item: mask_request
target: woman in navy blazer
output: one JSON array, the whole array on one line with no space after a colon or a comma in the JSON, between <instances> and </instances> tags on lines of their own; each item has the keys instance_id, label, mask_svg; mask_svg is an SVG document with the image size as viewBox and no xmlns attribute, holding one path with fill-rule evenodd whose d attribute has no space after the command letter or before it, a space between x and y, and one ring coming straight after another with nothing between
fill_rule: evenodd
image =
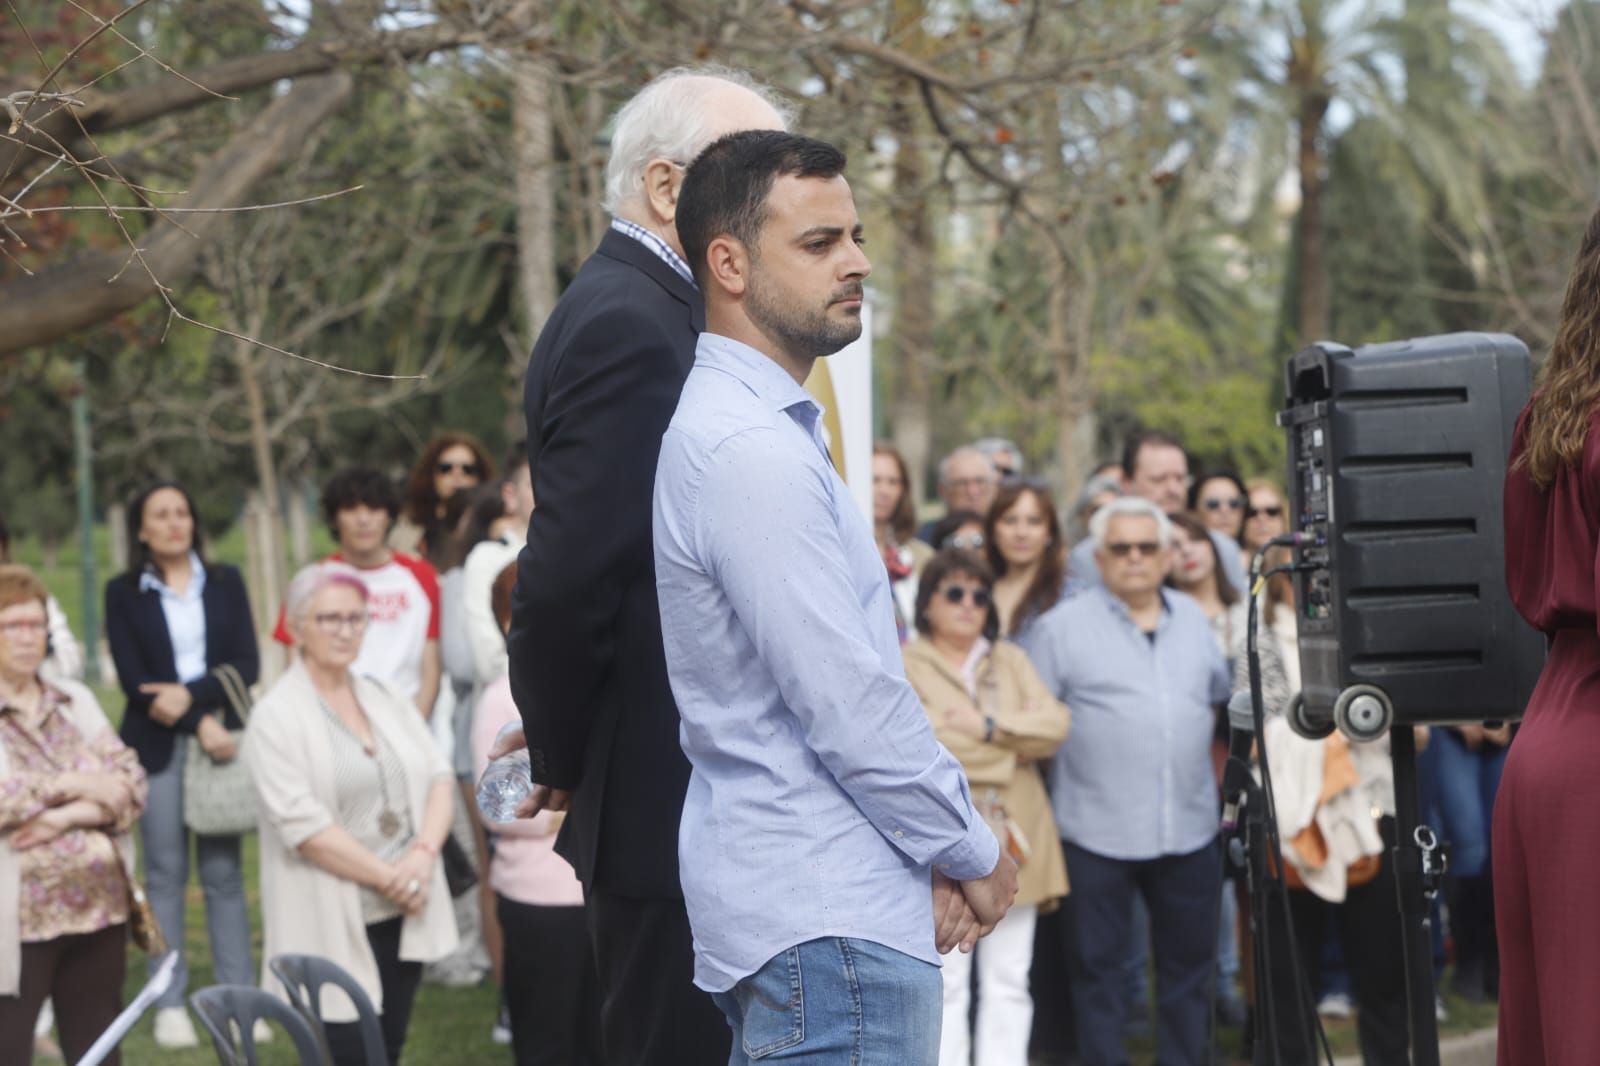
<instances>
[{"instance_id":1,"label":"woman in navy blazer","mask_svg":"<svg viewBox=\"0 0 1600 1066\"><path fill-rule=\"evenodd\" d=\"M189 836L183 820L183 770L187 745L195 742L216 761L228 761L238 755L228 730L244 727L228 703L217 669L226 663L236 669L246 685L254 684L260 671L256 629L244 584L236 568L201 560L202 539L191 498L181 486L166 480L145 488L128 509L128 542L134 553L129 571L111 580L106 587L105 616L110 648L127 702L119 734L137 754L149 780L149 799L141 825L150 901L168 942L181 952L184 941L184 894L189 874ZM196 850L217 983L241 985L255 984L238 836L196 836ZM184 1008L188 966L181 956L172 984L156 1003L156 1043L169 1048L196 1046L196 1034Z\"/></svg>"}]
</instances>

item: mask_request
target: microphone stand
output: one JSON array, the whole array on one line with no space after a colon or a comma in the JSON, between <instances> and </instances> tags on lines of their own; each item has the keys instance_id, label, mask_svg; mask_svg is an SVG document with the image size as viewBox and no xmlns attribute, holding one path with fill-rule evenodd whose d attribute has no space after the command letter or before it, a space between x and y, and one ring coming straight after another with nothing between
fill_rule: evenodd
<instances>
[{"instance_id":1,"label":"microphone stand","mask_svg":"<svg viewBox=\"0 0 1600 1066\"><path fill-rule=\"evenodd\" d=\"M1440 1066L1432 957L1431 908L1447 866L1431 828L1421 823L1415 736L1411 726L1397 723L1390 729L1391 757L1394 773L1396 841L1390 855L1394 863L1397 900L1403 931L1401 946L1405 974L1412 1066Z\"/></svg>"}]
</instances>

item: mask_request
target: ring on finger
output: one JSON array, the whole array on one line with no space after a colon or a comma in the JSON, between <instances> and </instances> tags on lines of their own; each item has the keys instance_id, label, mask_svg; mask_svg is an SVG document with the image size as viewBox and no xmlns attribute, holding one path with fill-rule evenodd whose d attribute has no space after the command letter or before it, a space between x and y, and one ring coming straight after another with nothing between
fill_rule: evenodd
<instances>
[{"instance_id":1,"label":"ring on finger","mask_svg":"<svg viewBox=\"0 0 1600 1066\"><path fill-rule=\"evenodd\" d=\"M420 890L420 883L415 879L411 879L406 886L407 894L410 895L416 895Z\"/></svg>"}]
</instances>

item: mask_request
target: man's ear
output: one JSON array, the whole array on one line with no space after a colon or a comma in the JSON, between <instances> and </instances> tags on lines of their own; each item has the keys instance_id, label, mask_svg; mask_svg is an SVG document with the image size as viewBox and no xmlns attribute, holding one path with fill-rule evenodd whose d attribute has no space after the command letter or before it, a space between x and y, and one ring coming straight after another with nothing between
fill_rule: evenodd
<instances>
[{"instance_id":1,"label":"man's ear","mask_svg":"<svg viewBox=\"0 0 1600 1066\"><path fill-rule=\"evenodd\" d=\"M723 235L712 240L706 250L708 281L731 296L742 296L748 287L750 264L748 252L742 242L730 235Z\"/></svg>"},{"instance_id":2,"label":"man's ear","mask_svg":"<svg viewBox=\"0 0 1600 1066\"><path fill-rule=\"evenodd\" d=\"M669 160L659 158L649 161L643 173L643 194L651 215L660 225L674 225L679 194L685 170Z\"/></svg>"}]
</instances>

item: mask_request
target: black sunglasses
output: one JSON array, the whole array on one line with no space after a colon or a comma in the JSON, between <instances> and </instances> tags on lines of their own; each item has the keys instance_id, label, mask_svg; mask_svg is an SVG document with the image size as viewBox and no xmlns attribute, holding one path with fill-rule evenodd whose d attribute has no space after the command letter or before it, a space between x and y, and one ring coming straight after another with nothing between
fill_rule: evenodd
<instances>
[{"instance_id":1,"label":"black sunglasses","mask_svg":"<svg viewBox=\"0 0 1600 1066\"><path fill-rule=\"evenodd\" d=\"M985 609L990 605L991 599L989 591L981 588L970 588L966 586L954 585L945 588L942 593L944 600L953 605L959 605L963 603L970 592L973 604L976 608Z\"/></svg>"},{"instance_id":2,"label":"black sunglasses","mask_svg":"<svg viewBox=\"0 0 1600 1066\"><path fill-rule=\"evenodd\" d=\"M1110 543L1105 546L1107 551L1112 555L1119 558L1124 558L1136 551L1143 556L1155 556L1161 549L1159 542L1118 542Z\"/></svg>"},{"instance_id":3,"label":"black sunglasses","mask_svg":"<svg viewBox=\"0 0 1600 1066\"><path fill-rule=\"evenodd\" d=\"M462 473L471 476L477 476L480 468L476 462L455 463L446 461L441 461L436 464L436 472L441 475L449 474L458 470Z\"/></svg>"},{"instance_id":4,"label":"black sunglasses","mask_svg":"<svg viewBox=\"0 0 1600 1066\"><path fill-rule=\"evenodd\" d=\"M1247 509L1247 517L1252 517L1264 516L1272 518L1277 518L1282 516L1283 512L1282 506L1276 505L1272 505L1264 507Z\"/></svg>"},{"instance_id":5,"label":"black sunglasses","mask_svg":"<svg viewBox=\"0 0 1600 1066\"><path fill-rule=\"evenodd\" d=\"M1233 497L1216 497L1208 498L1202 501L1204 508L1209 511L1217 511L1226 508L1232 510L1239 510L1247 508L1248 502L1246 498L1241 496Z\"/></svg>"}]
</instances>

